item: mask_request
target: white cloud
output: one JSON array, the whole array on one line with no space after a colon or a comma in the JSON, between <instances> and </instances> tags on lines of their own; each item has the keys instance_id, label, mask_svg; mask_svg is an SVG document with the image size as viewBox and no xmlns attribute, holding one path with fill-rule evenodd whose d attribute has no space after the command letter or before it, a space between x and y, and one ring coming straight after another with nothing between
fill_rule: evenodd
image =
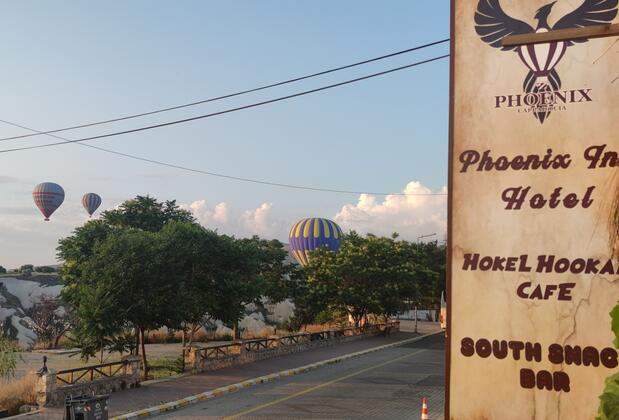
<instances>
[{"instance_id":1,"label":"white cloud","mask_svg":"<svg viewBox=\"0 0 619 420\"><path fill-rule=\"evenodd\" d=\"M356 204L347 204L336 214L335 219L345 231L354 230L360 233L371 233L388 236L397 231L403 239L415 240L422 235L437 233L430 239L442 240L446 231L447 221L447 195L414 195L418 194L429 194L434 192L417 181L410 181L403 190L406 195L388 195L381 202L374 196L366 194L361 194ZM444 194L448 188L444 187L435 193Z\"/></svg>"},{"instance_id":2,"label":"white cloud","mask_svg":"<svg viewBox=\"0 0 619 420\"><path fill-rule=\"evenodd\" d=\"M208 228L221 228L228 224L229 216L228 207L225 202L217 203L213 209L209 207L206 200L198 200L188 204L183 204L179 206L185 209L191 211L194 216L200 224Z\"/></svg>"},{"instance_id":3,"label":"white cloud","mask_svg":"<svg viewBox=\"0 0 619 420\"><path fill-rule=\"evenodd\" d=\"M198 200L188 204L181 204L180 207L190 211L201 225L211 229L216 229L222 233L234 235L242 237L250 237L254 235L258 235L265 238L273 238L278 237L281 233L283 224L279 221L274 220L272 212L273 204L265 202L255 209L246 210L239 214L233 215L227 203L221 202L213 207L209 206L206 200Z\"/></svg>"},{"instance_id":4,"label":"white cloud","mask_svg":"<svg viewBox=\"0 0 619 420\"><path fill-rule=\"evenodd\" d=\"M258 235L262 237L269 238L277 237L279 232L281 223L274 221L271 212L274 204L266 202L254 210L247 210L241 215L240 222L240 234L246 234L242 236Z\"/></svg>"}]
</instances>

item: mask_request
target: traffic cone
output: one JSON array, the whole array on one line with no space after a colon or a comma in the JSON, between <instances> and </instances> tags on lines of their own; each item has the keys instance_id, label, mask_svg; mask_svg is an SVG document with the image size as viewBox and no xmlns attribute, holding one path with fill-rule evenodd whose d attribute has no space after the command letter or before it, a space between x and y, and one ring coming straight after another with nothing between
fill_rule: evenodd
<instances>
[{"instance_id":1,"label":"traffic cone","mask_svg":"<svg viewBox=\"0 0 619 420\"><path fill-rule=\"evenodd\" d=\"M422 403L422 409L421 416L421 420L429 420L428 414L428 410L426 398L423 398Z\"/></svg>"}]
</instances>

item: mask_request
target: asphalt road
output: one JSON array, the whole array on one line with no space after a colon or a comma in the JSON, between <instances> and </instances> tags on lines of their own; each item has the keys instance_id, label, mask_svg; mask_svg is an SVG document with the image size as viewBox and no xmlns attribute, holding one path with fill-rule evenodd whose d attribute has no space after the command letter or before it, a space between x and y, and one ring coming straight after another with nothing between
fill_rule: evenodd
<instances>
[{"instance_id":1,"label":"asphalt road","mask_svg":"<svg viewBox=\"0 0 619 420\"><path fill-rule=\"evenodd\" d=\"M243 419L348 419L352 418L385 419L420 419L421 403L424 396L428 400L430 419L442 419L444 399L444 335L437 335L415 343L383 350L282 380L260 385L187 407L160 417L189 420L210 418Z\"/></svg>"}]
</instances>

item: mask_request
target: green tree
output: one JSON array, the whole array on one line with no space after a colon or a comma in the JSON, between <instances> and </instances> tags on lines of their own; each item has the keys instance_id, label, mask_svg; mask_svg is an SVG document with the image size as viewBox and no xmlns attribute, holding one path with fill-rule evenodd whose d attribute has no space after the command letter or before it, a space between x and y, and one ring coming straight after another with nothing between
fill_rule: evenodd
<instances>
[{"instance_id":1,"label":"green tree","mask_svg":"<svg viewBox=\"0 0 619 420\"><path fill-rule=\"evenodd\" d=\"M180 318L177 313L183 306L177 304L178 289L172 281L166 281L170 273L161 257L163 251L167 250L156 233L172 222L194 223L194 219L188 211L179 208L174 201L159 202L151 197L138 196L125 202L117 209L104 212L99 220L90 221L75 230L71 236L60 240L57 256L64 262L60 273L64 286L61 297L64 304L72 308L76 323L75 332L81 342L83 357L90 357L107 347L119 349L126 340L117 341L119 335L124 336L127 328L135 328L135 354L139 353L138 344L143 344L145 334L148 329L175 323ZM172 301L163 293L174 292Z\"/></svg>"},{"instance_id":2,"label":"green tree","mask_svg":"<svg viewBox=\"0 0 619 420\"><path fill-rule=\"evenodd\" d=\"M2 266L0 266L0 274L6 274L7 272L7 270Z\"/></svg>"},{"instance_id":3,"label":"green tree","mask_svg":"<svg viewBox=\"0 0 619 420\"><path fill-rule=\"evenodd\" d=\"M287 261L287 252L284 248L283 244L278 240L266 240L256 237L252 238L258 248L259 257L259 264L258 269L262 281L260 294L272 303L277 303L292 297L298 280L300 270L296 264Z\"/></svg>"},{"instance_id":4,"label":"green tree","mask_svg":"<svg viewBox=\"0 0 619 420\"><path fill-rule=\"evenodd\" d=\"M235 338L240 338L240 332L238 328L238 322L244 315L245 306L250 303L259 304L261 295L264 289L265 281L260 272L262 257L259 242L256 238L248 239L238 239L222 235L219 250L215 257L219 260L214 288L215 297L213 309L209 312L214 317L232 326L235 333Z\"/></svg>"},{"instance_id":5,"label":"green tree","mask_svg":"<svg viewBox=\"0 0 619 420\"><path fill-rule=\"evenodd\" d=\"M446 289L446 245L440 245L436 241L431 242L411 244L417 249L418 277L419 288L416 295L412 297L413 301L415 305L430 309L440 309L440 299L441 293Z\"/></svg>"},{"instance_id":6,"label":"green tree","mask_svg":"<svg viewBox=\"0 0 619 420\"><path fill-rule=\"evenodd\" d=\"M195 222L194 218L189 211L180 208L173 199L172 201L158 202L155 198L148 196L138 196L134 199L128 200L121 204L118 209L104 211L100 218L107 224L111 226L125 228L133 228L153 232L159 232L164 226L164 225L173 221L188 222Z\"/></svg>"},{"instance_id":7,"label":"green tree","mask_svg":"<svg viewBox=\"0 0 619 420\"><path fill-rule=\"evenodd\" d=\"M176 296L176 285L164 276L165 264L159 251L163 248L158 233L135 230L120 230L113 233L98 244L92 257L84 266L82 275L84 281L98 284L98 289L105 291L109 300L104 304L96 304L88 310L95 316L108 310L110 306L115 307L117 320L111 335L116 335L129 325L138 330L145 374L149 373L144 345L146 332L169 324L174 317L177 302L170 298Z\"/></svg>"},{"instance_id":8,"label":"green tree","mask_svg":"<svg viewBox=\"0 0 619 420\"><path fill-rule=\"evenodd\" d=\"M32 264L25 264L20 267L19 271L23 273L29 270L31 272L33 271L34 267Z\"/></svg>"},{"instance_id":9,"label":"green tree","mask_svg":"<svg viewBox=\"0 0 619 420\"><path fill-rule=\"evenodd\" d=\"M615 420L619 419L619 373L617 373L606 379L606 385L603 393L600 397L600 405L597 420ZM616 305L610 314L611 318L611 328L615 335L615 339L614 341L615 347L619 349L619 305Z\"/></svg>"},{"instance_id":10,"label":"green tree","mask_svg":"<svg viewBox=\"0 0 619 420\"><path fill-rule=\"evenodd\" d=\"M308 277L307 284L308 299L323 303L327 309L337 313L346 313L358 326L364 318L371 314L389 317L398 313L402 308L405 299L420 295L420 281L425 277L438 276L424 264L415 244L397 239L397 233L390 238L368 235L364 238L354 232L346 235L338 252L334 253L325 248L312 251L306 271Z\"/></svg>"},{"instance_id":11,"label":"green tree","mask_svg":"<svg viewBox=\"0 0 619 420\"><path fill-rule=\"evenodd\" d=\"M176 293L173 298L176 302L176 311L172 313L169 322L169 327L182 330L184 340L186 331L190 331L190 341L194 340L193 335L202 325L206 314L212 312L215 305L217 277L219 273L219 254L221 250L221 238L217 233L192 223L182 222L171 222L164 227L160 233L160 239L163 245L159 251L160 257L165 263L164 269L169 282L176 285Z\"/></svg>"}]
</instances>

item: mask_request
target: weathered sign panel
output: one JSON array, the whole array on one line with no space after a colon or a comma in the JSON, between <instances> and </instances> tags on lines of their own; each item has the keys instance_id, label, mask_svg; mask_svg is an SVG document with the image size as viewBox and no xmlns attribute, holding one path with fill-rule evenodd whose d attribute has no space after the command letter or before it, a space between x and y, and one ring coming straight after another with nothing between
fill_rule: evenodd
<instances>
[{"instance_id":1,"label":"weathered sign panel","mask_svg":"<svg viewBox=\"0 0 619 420\"><path fill-rule=\"evenodd\" d=\"M608 312L619 302L619 264L617 240L619 181L619 43L616 38L602 38L579 42L560 42L502 49L501 39L506 35L617 22L617 0L559 0L555 2L536 0L452 0L452 84L450 170L450 276L448 312L448 416L454 419L594 419L606 378L619 369Z\"/></svg>"}]
</instances>

